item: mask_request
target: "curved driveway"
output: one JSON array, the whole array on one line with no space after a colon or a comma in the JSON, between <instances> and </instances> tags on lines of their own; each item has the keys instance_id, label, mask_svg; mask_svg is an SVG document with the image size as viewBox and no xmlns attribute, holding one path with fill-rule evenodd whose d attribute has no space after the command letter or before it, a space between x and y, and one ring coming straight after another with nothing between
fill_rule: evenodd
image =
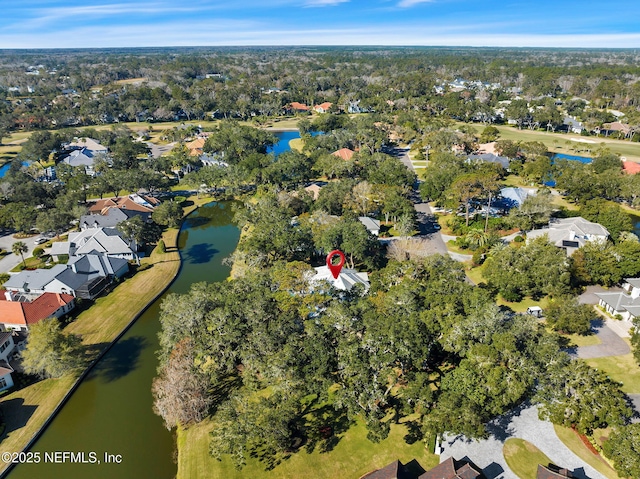
<instances>
[{"instance_id":1,"label":"curved driveway","mask_svg":"<svg viewBox=\"0 0 640 479\"><path fill-rule=\"evenodd\" d=\"M503 455L504 442L509 438L521 438L533 444L539 449L557 465L574 471L574 477L581 479L607 479L603 475L587 465L559 440L551 422L538 420L538 407L525 404L508 415L502 416L491 422L488 426L490 437L484 440L472 441L462 436L445 436L442 445L441 462L451 456L457 459L467 457L483 470L483 474L489 479L519 479L507 465Z\"/></svg>"},{"instance_id":2,"label":"curved driveway","mask_svg":"<svg viewBox=\"0 0 640 479\"><path fill-rule=\"evenodd\" d=\"M577 348L577 352L571 352L571 356L587 359L611 356L619 356L627 354L631 351L627 343L609 327L607 323L600 320L592 321L592 329L600 340L601 344L589 346L584 346Z\"/></svg>"}]
</instances>

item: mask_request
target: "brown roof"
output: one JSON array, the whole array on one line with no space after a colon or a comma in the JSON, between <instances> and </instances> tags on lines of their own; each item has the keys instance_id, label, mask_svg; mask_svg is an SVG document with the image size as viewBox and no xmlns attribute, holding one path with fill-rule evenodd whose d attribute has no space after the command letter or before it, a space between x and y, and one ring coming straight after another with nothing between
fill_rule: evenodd
<instances>
[{"instance_id":1,"label":"brown roof","mask_svg":"<svg viewBox=\"0 0 640 479\"><path fill-rule=\"evenodd\" d=\"M317 200L319 193L322 188L322 186L316 184L312 184L304 188L306 191L312 194L314 200Z\"/></svg>"},{"instance_id":2,"label":"brown roof","mask_svg":"<svg viewBox=\"0 0 640 479\"><path fill-rule=\"evenodd\" d=\"M419 479L456 479L456 470L454 461L452 457L449 458L435 467L430 470L419 476Z\"/></svg>"},{"instance_id":3,"label":"brown roof","mask_svg":"<svg viewBox=\"0 0 640 479\"><path fill-rule=\"evenodd\" d=\"M4 295L0 295L0 322L10 324L22 326L31 325L51 316L62 307L72 302L74 298L72 295L46 292L31 302L7 301Z\"/></svg>"},{"instance_id":4,"label":"brown roof","mask_svg":"<svg viewBox=\"0 0 640 479\"><path fill-rule=\"evenodd\" d=\"M613 131L618 131L622 132L626 134L630 132L631 128L629 125L621 123L622 122L613 122L611 123L607 123L603 124L603 128Z\"/></svg>"},{"instance_id":5,"label":"brown roof","mask_svg":"<svg viewBox=\"0 0 640 479\"><path fill-rule=\"evenodd\" d=\"M186 144L186 147L191 150L194 149L198 149L202 150L207 139L203 138L198 138Z\"/></svg>"},{"instance_id":6,"label":"brown roof","mask_svg":"<svg viewBox=\"0 0 640 479\"><path fill-rule=\"evenodd\" d=\"M122 209L126 209L134 211L147 212L153 212L153 208L135 202L128 196L124 196L122 197L110 198L95 200L89 207L89 214L99 214L106 215L108 208L114 207ZM160 203L156 198L140 195L145 201L151 205L155 206Z\"/></svg>"},{"instance_id":7,"label":"brown roof","mask_svg":"<svg viewBox=\"0 0 640 479\"><path fill-rule=\"evenodd\" d=\"M461 465L455 461L451 456L449 458L437 466L421 475L420 475L418 479L477 479L481 477L481 472L477 470L470 464L468 462Z\"/></svg>"},{"instance_id":8,"label":"brown roof","mask_svg":"<svg viewBox=\"0 0 640 479\"><path fill-rule=\"evenodd\" d=\"M296 110L300 110L305 111L309 110L309 107L304 104L297 102L291 102L290 105L292 109Z\"/></svg>"},{"instance_id":9,"label":"brown roof","mask_svg":"<svg viewBox=\"0 0 640 479\"><path fill-rule=\"evenodd\" d=\"M321 109L325 111L332 107L332 103L330 102L324 102L320 104L315 106L314 105L314 110L319 111L317 110Z\"/></svg>"},{"instance_id":10,"label":"brown roof","mask_svg":"<svg viewBox=\"0 0 640 479\"><path fill-rule=\"evenodd\" d=\"M354 151L349 149L350 148L342 148L332 153L332 155L339 157L346 161L351 159L354 153Z\"/></svg>"},{"instance_id":11,"label":"brown roof","mask_svg":"<svg viewBox=\"0 0 640 479\"><path fill-rule=\"evenodd\" d=\"M574 478L573 474L569 470L555 466L551 465L551 464L547 467L539 464L538 466L536 478L539 479L559 479Z\"/></svg>"},{"instance_id":12,"label":"brown roof","mask_svg":"<svg viewBox=\"0 0 640 479\"><path fill-rule=\"evenodd\" d=\"M416 476L412 476L405 466L398 459L383 468L370 473L362 477L361 479L412 479Z\"/></svg>"}]
</instances>

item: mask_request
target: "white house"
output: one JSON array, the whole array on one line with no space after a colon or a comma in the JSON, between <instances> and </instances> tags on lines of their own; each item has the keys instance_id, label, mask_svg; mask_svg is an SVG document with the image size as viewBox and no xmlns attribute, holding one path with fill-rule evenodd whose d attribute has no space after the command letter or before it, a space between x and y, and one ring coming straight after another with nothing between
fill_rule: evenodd
<instances>
[{"instance_id":1,"label":"white house","mask_svg":"<svg viewBox=\"0 0 640 479\"><path fill-rule=\"evenodd\" d=\"M337 278L335 278L327 266L323 266L314 268L316 272L309 280L312 287L318 287L323 283L328 283L336 289L344 291L351 291L356 284L360 284L363 286L365 294L371 286L368 280L368 274L365 272L358 272L352 269L346 268L342 268Z\"/></svg>"},{"instance_id":2,"label":"white house","mask_svg":"<svg viewBox=\"0 0 640 479\"><path fill-rule=\"evenodd\" d=\"M112 228L93 228L89 227L79 232L70 233L66 242L56 242L52 244L51 254L55 259L60 255L79 256L89 254L104 254L108 256L130 260L138 260L138 256L135 251L137 249L135 243L131 244L124 240L116 229Z\"/></svg>"},{"instance_id":3,"label":"white house","mask_svg":"<svg viewBox=\"0 0 640 479\"><path fill-rule=\"evenodd\" d=\"M610 293L597 293L599 300L599 305L605 308L608 313L615 316L618 315L625 321L631 321L640 315L640 278L626 278L626 282L623 286L624 292Z\"/></svg>"},{"instance_id":4,"label":"white house","mask_svg":"<svg viewBox=\"0 0 640 479\"><path fill-rule=\"evenodd\" d=\"M14 371L7 361L0 361L0 391L3 391L12 387L14 384L11 374Z\"/></svg>"},{"instance_id":5,"label":"white house","mask_svg":"<svg viewBox=\"0 0 640 479\"><path fill-rule=\"evenodd\" d=\"M571 256L577 249L583 246L590 241L606 241L609 236L608 230L598 223L591 222L581 217L572 217L574 218L552 219L549 223L549 227L530 231L527 234L528 241L541 236L547 235L549 242L567 251L567 256Z\"/></svg>"},{"instance_id":6,"label":"white house","mask_svg":"<svg viewBox=\"0 0 640 479\"><path fill-rule=\"evenodd\" d=\"M363 216L358 218L361 223L365 226L370 233L376 236L379 236L380 230L380 221L366 216Z\"/></svg>"}]
</instances>

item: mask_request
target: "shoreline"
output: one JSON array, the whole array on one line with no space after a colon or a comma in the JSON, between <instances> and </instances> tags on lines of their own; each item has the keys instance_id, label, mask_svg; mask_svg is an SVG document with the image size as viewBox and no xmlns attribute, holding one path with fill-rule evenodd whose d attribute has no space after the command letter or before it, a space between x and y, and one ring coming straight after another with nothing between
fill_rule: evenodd
<instances>
[{"instance_id":1,"label":"shoreline","mask_svg":"<svg viewBox=\"0 0 640 479\"><path fill-rule=\"evenodd\" d=\"M29 438L26 444L14 447L12 452L26 451L34 445L65 405L87 376L99 362L113 347L118 341L136 322L152 304L170 288L182 269L182 258L178 243L178 238L184 222L189 215L201 206L216 200L211 198L201 198L191 197L194 205L186 208L179 227L167 231L162 235L166 245L171 251L164 253L163 257L170 256L165 259L151 263L152 265L177 263L175 267L170 269L163 277L167 279L148 301L147 300L109 342L72 383L61 398L43 420L41 424L32 425L38 428ZM7 476L16 464L0 464L0 479ZM18 393L33 386L41 384L47 381L60 381L64 378L41 380L14 393ZM1 403L14 399L11 393L3 397ZM129 280L132 280L146 271L140 271ZM95 341L85 344L85 346L100 343ZM9 436L5 435L2 439L7 447L6 440ZM22 427L29 427L29 419ZM68 325L67 327L77 324L77 321ZM108 294L116 294L115 289ZM128 285L125 281L121 286ZM15 429L10 432L14 432L20 429ZM41 405L35 404L36 408Z\"/></svg>"}]
</instances>

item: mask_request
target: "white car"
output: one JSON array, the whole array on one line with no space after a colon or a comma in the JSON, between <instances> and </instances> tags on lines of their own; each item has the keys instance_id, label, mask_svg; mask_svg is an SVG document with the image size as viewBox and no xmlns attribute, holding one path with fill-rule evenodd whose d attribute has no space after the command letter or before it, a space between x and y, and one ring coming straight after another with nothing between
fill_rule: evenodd
<instances>
[{"instance_id":1,"label":"white car","mask_svg":"<svg viewBox=\"0 0 640 479\"><path fill-rule=\"evenodd\" d=\"M39 245L44 243L48 241L46 238L41 237L41 238L36 239L34 242L34 244Z\"/></svg>"}]
</instances>

